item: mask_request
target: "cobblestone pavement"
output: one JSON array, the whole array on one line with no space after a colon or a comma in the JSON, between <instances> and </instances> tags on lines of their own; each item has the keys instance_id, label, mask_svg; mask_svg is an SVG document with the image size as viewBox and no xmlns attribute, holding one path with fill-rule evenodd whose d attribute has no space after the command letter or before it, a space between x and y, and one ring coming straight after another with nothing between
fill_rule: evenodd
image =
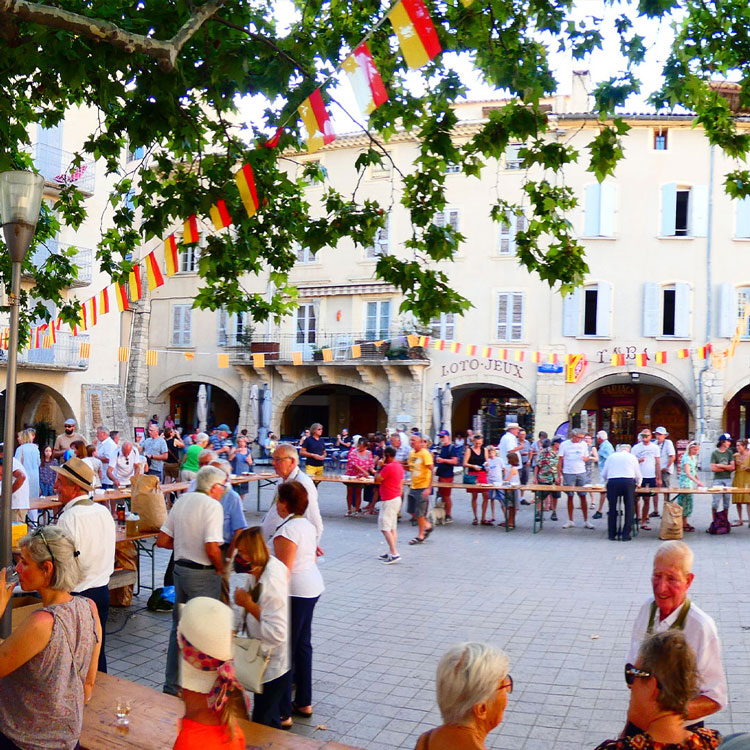
<instances>
[{"instance_id":1,"label":"cobblestone pavement","mask_svg":"<svg viewBox=\"0 0 750 750\"><path fill-rule=\"evenodd\" d=\"M531 534L531 508L521 508L516 531L472 525L467 494L455 490L454 525L438 528L424 546L408 547L413 530L406 521L399 524L401 563L385 567L375 558L386 549L374 517L346 519L343 487L325 484L321 486L321 506L326 526L322 570L327 588L316 609L314 624L314 718L295 720L294 732L372 749L414 748L418 734L440 723L435 701L434 676L438 659L450 644L467 639L492 642L509 652L515 687L502 725L488 736L488 747L512 750L575 750L593 747L622 728L629 695L622 674L631 623L650 590L650 569L659 531L643 532L630 543L608 542L604 519L595 521L596 530L584 530L578 510L575 529L561 529L567 513L559 513L560 521L546 523L543 533ZM750 730L750 593L746 571L750 568L750 528L734 528L728 538L705 535L710 513L709 498L696 495L695 533L686 535L696 554L692 599L716 619L723 644L731 704L708 723L723 732ZM145 611L148 590L144 590L129 609L110 611L108 654L111 673L161 689L170 617ZM249 523L258 520L253 489L247 499ZM157 552L157 581L165 567L167 555ZM272 497L270 488L261 497L265 508Z\"/></svg>"}]
</instances>

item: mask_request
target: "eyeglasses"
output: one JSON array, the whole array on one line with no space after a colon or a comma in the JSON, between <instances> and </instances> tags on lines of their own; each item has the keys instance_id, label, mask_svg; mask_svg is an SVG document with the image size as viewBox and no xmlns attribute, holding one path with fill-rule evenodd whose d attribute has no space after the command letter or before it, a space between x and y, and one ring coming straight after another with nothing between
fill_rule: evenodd
<instances>
[{"instance_id":1,"label":"eyeglasses","mask_svg":"<svg viewBox=\"0 0 750 750\"><path fill-rule=\"evenodd\" d=\"M508 673L506 681L502 682L498 687L498 691L500 690L507 689L507 691L510 695L513 691L513 680L512 676Z\"/></svg>"},{"instance_id":2,"label":"eyeglasses","mask_svg":"<svg viewBox=\"0 0 750 750\"><path fill-rule=\"evenodd\" d=\"M283 456L279 457L272 457L272 462L277 462L285 460L292 460L292 457L288 456Z\"/></svg>"},{"instance_id":3,"label":"eyeglasses","mask_svg":"<svg viewBox=\"0 0 750 750\"><path fill-rule=\"evenodd\" d=\"M56 564L55 558L47 541L44 535L43 527L38 527L34 533L41 538L49 554L53 564Z\"/></svg>"},{"instance_id":4,"label":"eyeglasses","mask_svg":"<svg viewBox=\"0 0 750 750\"><path fill-rule=\"evenodd\" d=\"M632 686L636 678L645 678L656 677L651 671L638 668L634 665L630 663L626 663L624 671L625 679L627 686ZM660 690L662 686L657 677L657 686Z\"/></svg>"}]
</instances>

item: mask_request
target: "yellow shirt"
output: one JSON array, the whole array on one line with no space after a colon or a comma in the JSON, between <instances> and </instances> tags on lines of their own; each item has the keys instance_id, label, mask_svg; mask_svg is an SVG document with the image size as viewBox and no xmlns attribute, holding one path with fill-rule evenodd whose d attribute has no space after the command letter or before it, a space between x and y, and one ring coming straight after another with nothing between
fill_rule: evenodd
<instances>
[{"instance_id":1,"label":"yellow shirt","mask_svg":"<svg viewBox=\"0 0 750 750\"><path fill-rule=\"evenodd\" d=\"M433 458L431 453L426 449L422 449L416 453L413 449L410 453L408 461L408 468L411 473L411 489L423 489L431 487Z\"/></svg>"}]
</instances>

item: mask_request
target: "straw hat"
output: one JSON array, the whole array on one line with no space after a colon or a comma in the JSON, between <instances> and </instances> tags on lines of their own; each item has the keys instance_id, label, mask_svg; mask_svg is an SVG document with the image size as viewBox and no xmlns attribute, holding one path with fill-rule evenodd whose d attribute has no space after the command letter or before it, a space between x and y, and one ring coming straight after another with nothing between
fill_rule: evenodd
<instances>
[{"instance_id":1,"label":"straw hat","mask_svg":"<svg viewBox=\"0 0 750 750\"><path fill-rule=\"evenodd\" d=\"M73 456L61 466L51 466L50 468L61 476L77 485L87 491L94 491L95 476L92 468L85 462L77 457Z\"/></svg>"}]
</instances>

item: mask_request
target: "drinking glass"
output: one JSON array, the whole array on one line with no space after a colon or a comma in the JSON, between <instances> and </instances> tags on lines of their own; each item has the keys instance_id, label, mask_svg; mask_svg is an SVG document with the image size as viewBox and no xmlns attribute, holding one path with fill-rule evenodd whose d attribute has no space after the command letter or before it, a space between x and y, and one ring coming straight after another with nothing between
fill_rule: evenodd
<instances>
[{"instance_id":1,"label":"drinking glass","mask_svg":"<svg viewBox=\"0 0 750 750\"><path fill-rule=\"evenodd\" d=\"M131 709L131 701L129 697L121 696L116 699L116 713L118 726L128 726L129 722L129 716Z\"/></svg>"}]
</instances>

